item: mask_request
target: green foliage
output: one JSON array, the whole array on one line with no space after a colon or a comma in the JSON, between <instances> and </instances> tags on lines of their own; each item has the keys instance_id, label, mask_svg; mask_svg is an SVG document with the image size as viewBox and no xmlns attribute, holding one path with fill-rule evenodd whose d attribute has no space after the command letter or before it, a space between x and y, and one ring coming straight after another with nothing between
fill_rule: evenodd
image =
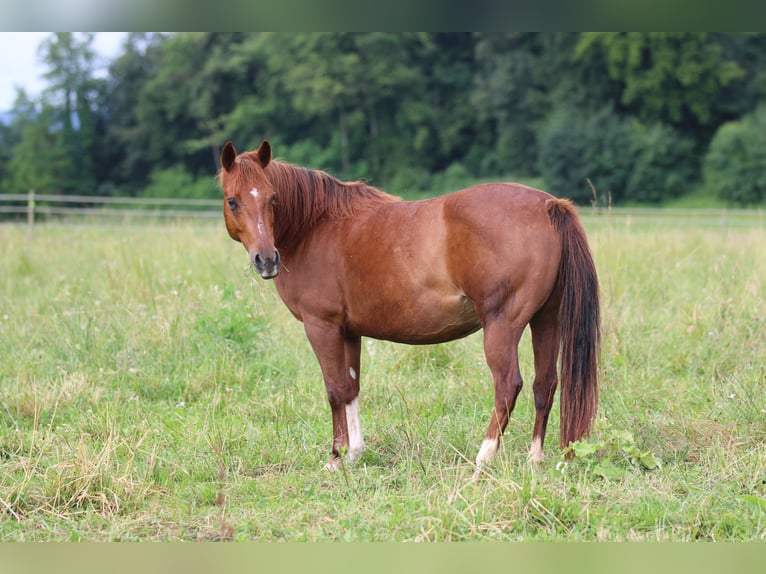
<instances>
[{"instance_id":1,"label":"green foliage","mask_svg":"<svg viewBox=\"0 0 766 574\"><path fill-rule=\"evenodd\" d=\"M540 165L547 189L554 194L572 198L581 203L618 203L626 201L649 203L658 203L678 197L687 192L696 178L697 168L693 143L671 127L659 124L648 127L621 117L608 108L593 114L572 110L555 115L542 131L540 147Z\"/></svg>"},{"instance_id":2,"label":"green foliage","mask_svg":"<svg viewBox=\"0 0 766 574\"><path fill-rule=\"evenodd\" d=\"M48 111L47 120L40 127L47 130L55 140L55 146L44 150L34 159L39 163L45 163L49 156L58 159L54 185L59 193L94 194L101 149L99 142L101 127L97 118L99 101L103 91L103 81L95 79L95 54L92 47L93 33L76 34L69 32L61 32L53 34L41 44L39 52L48 69L44 76L50 83L43 94L43 106Z\"/></svg>"},{"instance_id":3,"label":"green foliage","mask_svg":"<svg viewBox=\"0 0 766 574\"><path fill-rule=\"evenodd\" d=\"M610 430L604 437L598 440L583 440L571 443L563 453L572 453L575 460L585 464L588 470L595 475L608 480L618 480L624 478L630 467L646 470L653 470L661 468L661 461L649 450L643 450L639 449L631 432L623 430Z\"/></svg>"},{"instance_id":4,"label":"green foliage","mask_svg":"<svg viewBox=\"0 0 766 574\"><path fill-rule=\"evenodd\" d=\"M291 163L311 168L324 170L333 173L336 169L336 162L341 144L340 143L340 138L336 135L328 142L324 146L311 139L304 139L297 141L291 145L287 143L280 136L271 140L272 148L280 150L279 157L284 158Z\"/></svg>"},{"instance_id":5,"label":"green foliage","mask_svg":"<svg viewBox=\"0 0 766 574\"><path fill-rule=\"evenodd\" d=\"M363 178L394 193L415 193L423 189L453 189L469 176L487 181L512 173L530 177L546 176L554 192L588 204L593 196L588 177L604 202L660 202L688 192L686 182L699 180L699 160L718 126L752 111L766 96L766 34L682 33L178 33L130 33L104 79L97 77L91 34L51 34L39 48L48 85L38 101L20 99L12 111L15 119L0 135L0 190L74 194L159 195L155 174L180 168L200 185L192 196L206 196L207 183L217 170L220 146L230 138L240 150L253 149L265 138L272 140L276 156L294 163L323 168L344 179ZM465 168L459 177L447 173L453 166Z\"/></svg>"},{"instance_id":6,"label":"green foliage","mask_svg":"<svg viewBox=\"0 0 766 574\"><path fill-rule=\"evenodd\" d=\"M571 198L580 203L589 203L595 200L592 184L600 198L619 201L625 198L625 192L632 170L636 153L635 144L629 124L610 109L605 108L593 114L584 113L580 110L570 109L557 112L543 129L540 140L540 166L547 190L556 195Z\"/></svg>"},{"instance_id":7,"label":"green foliage","mask_svg":"<svg viewBox=\"0 0 766 574\"><path fill-rule=\"evenodd\" d=\"M63 134L59 132L51 132L46 121L38 122L35 117L49 119L53 111L47 106L38 111L34 105L30 104L30 116L17 116L13 127L17 130L18 140L11 149L11 157L7 165L6 190L11 193L25 193L31 190L41 194L57 194L63 192L60 185L62 172L67 171L68 158L63 143Z\"/></svg>"},{"instance_id":8,"label":"green foliage","mask_svg":"<svg viewBox=\"0 0 766 574\"><path fill-rule=\"evenodd\" d=\"M464 165L458 162L454 162L447 167L444 171L434 175L431 185L435 189L439 190L443 193L454 191L467 187L475 182L475 179Z\"/></svg>"},{"instance_id":9,"label":"green foliage","mask_svg":"<svg viewBox=\"0 0 766 574\"><path fill-rule=\"evenodd\" d=\"M159 198L175 198L214 199L220 196L220 191L215 180L212 176L206 179L194 179L181 164L173 167L152 172L149 183L141 194L142 197Z\"/></svg>"},{"instance_id":10,"label":"green foliage","mask_svg":"<svg viewBox=\"0 0 766 574\"><path fill-rule=\"evenodd\" d=\"M104 138L105 162L111 167L108 179L117 189L121 188L134 195L148 183L149 174L159 165L157 159L149 155L151 139L155 126L146 123L143 118L140 102L142 93L147 83L157 67L162 36L144 33L130 33L126 39L123 53L110 65L106 89L107 95L109 120Z\"/></svg>"},{"instance_id":11,"label":"green foliage","mask_svg":"<svg viewBox=\"0 0 766 574\"><path fill-rule=\"evenodd\" d=\"M636 155L629 178L626 184L625 197L628 201L647 203L655 203L666 202L686 194L697 179L698 167L693 142L671 127L661 124L656 124L648 128L633 123L631 136L635 142Z\"/></svg>"},{"instance_id":12,"label":"green foliage","mask_svg":"<svg viewBox=\"0 0 766 574\"><path fill-rule=\"evenodd\" d=\"M603 54L609 76L623 87L619 103L636 114L643 122L652 123L658 121L676 126L690 121L700 125L709 125L719 118L722 110L721 97L725 90L743 79L744 71L739 63L730 58L716 37L708 33L677 33L655 32L601 33L583 33L576 49L576 57L581 60L591 59L598 54Z\"/></svg>"},{"instance_id":13,"label":"green foliage","mask_svg":"<svg viewBox=\"0 0 766 574\"><path fill-rule=\"evenodd\" d=\"M395 174L389 178L385 188L388 192L398 196L411 197L413 192L420 192L426 190L434 189L432 182L433 179L430 173L425 168L414 166L403 166L395 172ZM437 188L437 193L441 193L444 190Z\"/></svg>"},{"instance_id":14,"label":"green foliage","mask_svg":"<svg viewBox=\"0 0 766 574\"><path fill-rule=\"evenodd\" d=\"M514 171L535 173L537 165L537 139L535 135L536 126L545 116L547 109L544 92L546 83L556 74L553 70L544 68L541 53L541 35L532 33L487 33L480 36L476 44L476 64L478 69L470 96L471 102L477 109L479 120L491 120L481 128L493 130L496 143L490 151L491 159L502 172Z\"/></svg>"},{"instance_id":15,"label":"green foliage","mask_svg":"<svg viewBox=\"0 0 766 574\"><path fill-rule=\"evenodd\" d=\"M766 106L762 106L753 113L744 117L740 120L726 123L716 132L704 161L703 169L705 186L709 192L728 202L743 205L751 205L766 201L766 159L763 152L766 147Z\"/></svg>"}]
</instances>

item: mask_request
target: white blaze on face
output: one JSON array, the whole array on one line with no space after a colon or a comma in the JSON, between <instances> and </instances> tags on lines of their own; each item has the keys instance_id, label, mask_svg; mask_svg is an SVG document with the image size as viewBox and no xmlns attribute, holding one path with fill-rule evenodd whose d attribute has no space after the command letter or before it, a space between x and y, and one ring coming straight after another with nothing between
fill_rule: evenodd
<instances>
[{"instance_id":1,"label":"white blaze on face","mask_svg":"<svg viewBox=\"0 0 766 574\"><path fill-rule=\"evenodd\" d=\"M257 228L259 235L263 235L264 234L264 230L262 221L259 216L258 224L257 222ZM259 196L259 192L258 191L255 187L249 192L252 197L257 200Z\"/></svg>"},{"instance_id":2,"label":"white blaze on face","mask_svg":"<svg viewBox=\"0 0 766 574\"><path fill-rule=\"evenodd\" d=\"M359 403L357 397L345 407L346 411L346 415L349 438L349 448L347 456L347 461L352 462L358 460L361 455L364 448L364 442L362 436L361 425L359 413Z\"/></svg>"},{"instance_id":3,"label":"white blaze on face","mask_svg":"<svg viewBox=\"0 0 766 574\"><path fill-rule=\"evenodd\" d=\"M355 369L353 367L349 367L349 371L350 377L354 380L356 380L357 376Z\"/></svg>"}]
</instances>

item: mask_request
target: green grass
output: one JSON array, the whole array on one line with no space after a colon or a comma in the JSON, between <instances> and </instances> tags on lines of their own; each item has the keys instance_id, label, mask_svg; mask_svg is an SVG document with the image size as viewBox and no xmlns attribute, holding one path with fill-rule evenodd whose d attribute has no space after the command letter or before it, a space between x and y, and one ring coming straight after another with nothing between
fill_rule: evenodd
<instances>
[{"instance_id":1,"label":"green grass","mask_svg":"<svg viewBox=\"0 0 766 574\"><path fill-rule=\"evenodd\" d=\"M672 225L622 217L584 217L601 279L604 323L601 404L595 431L566 464L557 448L558 400L550 424L546 461L537 470L526 462L533 421L531 349L526 335L521 346L522 372L526 382L497 458L480 482L471 482L472 462L487 426L493 391L478 336L436 347L409 347L368 340L363 344L361 414L367 448L360 462L333 474L322 470L331 443L330 417L318 365L298 324L281 304L272 285L252 276L242 247L229 239L223 228L179 224L162 227L39 226L31 239L23 226L0 226L0 516L0 540L391 540L402 541L491 540L749 540L766 538L766 228L752 217L743 225Z\"/></svg>"}]
</instances>

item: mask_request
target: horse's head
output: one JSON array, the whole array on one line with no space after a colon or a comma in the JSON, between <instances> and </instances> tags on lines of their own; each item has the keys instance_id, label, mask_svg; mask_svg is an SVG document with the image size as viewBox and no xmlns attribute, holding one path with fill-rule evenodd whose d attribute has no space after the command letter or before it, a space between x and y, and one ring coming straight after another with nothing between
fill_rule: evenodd
<instances>
[{"instance_id":1,"label":"horse's head","mask_svg":"<svg viewBox=\"0 0 766 574\"><path fill-rule=\"evenodd\" d=\"M269 142L264 140L257 151L244 153L238 156L232 142L227 142L222 151L220 181L224 197L224 214L227 231L233 239L242 243L248 252L252 263L263 279L275 278L279 274L280 258L279 253L274 244L274 210L275 192L264 170L271 160L271 150Z\"/></svg>"}]
</instances>

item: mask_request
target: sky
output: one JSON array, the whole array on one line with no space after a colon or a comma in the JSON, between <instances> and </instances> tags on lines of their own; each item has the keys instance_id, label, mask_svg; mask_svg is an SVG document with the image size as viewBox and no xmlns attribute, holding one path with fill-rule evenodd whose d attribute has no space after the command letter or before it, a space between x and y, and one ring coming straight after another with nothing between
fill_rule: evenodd
<instances>
[{"instance_id":1,"label":"sky","mask_svg":"<svg viewBox=\"0 0 766 574\"><path fill-rule=\"evenodd\" d=\"M41 75L46 71L44 66L37 57L37 48L51 32L0 32L0 100L0 112L7 111L12 108L16 97L16 86L24 87L30 97L37 97L47 85ZM127 34L123 32L100 32L95 35L93 47L103 63L104 70L109 62L120 54L122 50L122 42Z\"/></svg>"}]
</instances>

